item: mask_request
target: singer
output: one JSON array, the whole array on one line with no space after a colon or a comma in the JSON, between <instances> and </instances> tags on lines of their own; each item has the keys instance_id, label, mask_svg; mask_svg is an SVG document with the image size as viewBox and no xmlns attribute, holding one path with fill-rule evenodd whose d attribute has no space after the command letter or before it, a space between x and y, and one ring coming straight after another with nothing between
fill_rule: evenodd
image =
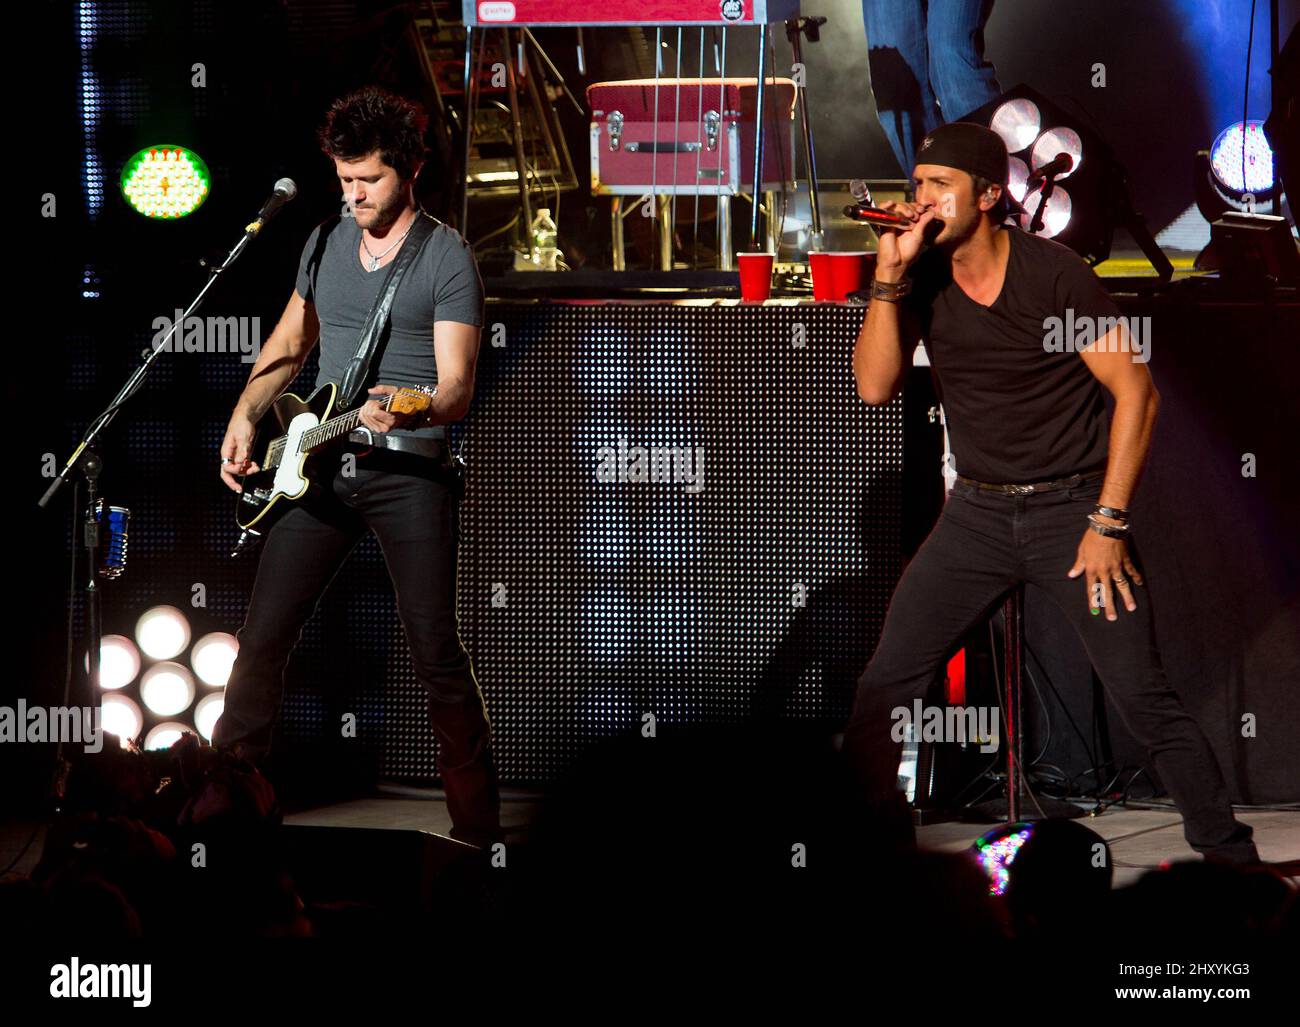
<instances>
[{"instance_id":1,"label":"singer","mask_svg":"<svg viewBox=\"0 0 1300 1027\"><path fill-rule=\"evenodd\" d=\"M1206 739L1168 682L1157 649L1150 596L1145 590L1127 511L1144 465L1159 404L1146 363L1133 360L1122 320L1107 335L1077 353L1052 351L1044 345L1044 320L1053 316L1120 317L1117 308L1089 267L1065 246L1003 225L1008 179L1008 151L997 135L981 125L954 123L936 128L919 144L914 171L916 204L883 204L911 220L907 231L882 228L872 301L854 349L853 368L859 396L872 406L888 403L896 396L918 340L924 341L947 420L958 477L938 522L903 574L891 601L877 648L859 682L843 748L866 799L908 833L912 821L896 782L902 744L891 740L891 711L924 696L962 636L997 607L1011 588L1028 581L1048 592L1077 631L1105 688L1183 815L1186 841L1209 860L1257 864L1252 828L1235 820L1222 778ZM1102 387L1114 397L1114 415L1106 422Z\"/></svg>"},{"instance_id":2,"label":"singer","mask_svg":"<svg viewBox=\"0 0 1300 1027\"><path fill-rule=\"evenodd\" d=\"M406 245L419 247L393 297L387 340L363 384L378 397L407 385L437 386L432 407L418 424L367 399L359 417L372 439L349 445L329 487L319 497L301 502L273 526L265 542L214 742L260 764L270 751L272 725L279 707L287 659L325 588L366 530L376 534L395 588L399 613L419 681L428 693L430 723L439 744L439 767L455 838L482 846L500 838L498 789L484 701L458 633L455 604L462 465L450 456L446 426L464 417L471 402L483 314L482 283L470 248L458 233L423 213L414 199L414 186L423 162L426 116L415 104L370 86L334 102L318 135L323 151L332 159L346 202L345 212L313 229L302 252L296 286L235 407L221 449L221 480L238 493L239 477L258 469L250 458L255 425L298 373L319 338L318 385L343 382L367 317L385 283L388 268Z\"/></svg>"}]
</instances>

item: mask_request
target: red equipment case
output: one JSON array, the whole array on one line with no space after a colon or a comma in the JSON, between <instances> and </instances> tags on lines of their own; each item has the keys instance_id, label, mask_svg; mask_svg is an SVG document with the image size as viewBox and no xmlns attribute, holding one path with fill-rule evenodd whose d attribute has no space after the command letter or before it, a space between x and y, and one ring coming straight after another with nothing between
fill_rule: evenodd
<instances>
[{"instance_id":1,"label":"red equipment case","mask_svg":"<svg viewBox=\"0 0 1300 1027\"><path fill-rule=\"evenodd\" d=\"M752 191L756 129L757 79L671 79L659 78L594 83L586 89L590 111L592 194L641 194L728 195ZM768 79L765 99L762 189L793 188L795 84L789 78Z\"/></svg>"}]
</instances>

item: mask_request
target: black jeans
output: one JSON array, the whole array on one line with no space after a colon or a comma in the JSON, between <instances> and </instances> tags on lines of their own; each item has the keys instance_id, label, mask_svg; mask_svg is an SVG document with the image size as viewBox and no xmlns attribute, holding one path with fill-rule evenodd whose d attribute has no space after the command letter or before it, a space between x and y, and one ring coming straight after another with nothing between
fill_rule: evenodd
<instances>
[{"instance_id":1,"label":"black jeans","mask_svg":"<svg viewBox=\"0 0 1300 1027\"><path fill-rule=\"evenodd\" d=\"M375 531L396 593L398 611L411 652L417 678L428 694L431 726L440 746L439 767L455 837L478 844L499 837L499 794L490 748L490 724L469 657L459 638L455 608L461 479L429 458L380 450L356 457L353 476L344 474L349 462L344 460L320 496L299 503L272 528L266 537L244 625L238 632L239 651L226 688L224 711L214 731L213 744L224 748L238 746L255 763L270 751L272 727L283 696L283 673L291 653L325 589L367 529Z\"/></svg>"},{"instance_id":2,"label":"black jeans","mask_svg":"<svg viewBox=\"0 0 1300 1027\"><path fill-rule=\"evenodd\" d=\"M1257 859L1251 828L1234 819L1224 781L1204 735L1166 679L1155 640L1150 592L1134 583L1135 613L1119 605L1117 622L1091 615L1084 576L1067 577L1101 488L1100 480L1027 496L1010 496L956 481L937 524L906 569L891 600L877 649L859 681L853 710L845 733L844 751L866 800L886 806L898 802L897 777L902 743L893 741L891 711L922 697L963 635L992 611L1011 587L1030 582L1049 593L1081 638L1101 682L1132 734L1147 750L1151 763L1183 816L1185 837L1192 848L1210 858L1249 863Z\"/></svg>"}]
</instances>

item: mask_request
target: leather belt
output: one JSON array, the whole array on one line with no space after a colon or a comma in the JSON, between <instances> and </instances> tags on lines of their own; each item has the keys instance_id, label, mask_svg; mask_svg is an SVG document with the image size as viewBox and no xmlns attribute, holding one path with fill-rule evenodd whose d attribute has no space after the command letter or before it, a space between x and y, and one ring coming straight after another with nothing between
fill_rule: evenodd
<instances>
[{"instance_id":1,"label":"leather belt","mask_svg":"<svg viewBox=\"0 0 1300 1027\"><path fill-rule=\"evenodd\" d=\"M979 489L1010 495L1027 495L1076 487L1089 482L1104 478L1105 470L1099 469L1052 481L1029 484L992 484L957 475L956 480Z\"/></svg>"},{"instance_id":2,"label":"leather belt","mask_svg":"<svg viewBox=\"0 0 1300 1027\"><path fill-rule=\"evenodd\" d=\"M403 436L385 432L373 434L363 428L351 432L348 436L349 442L370 448L399 452L424 457L442 462L447 459L449 448L446 439L438 437Z\"/></svg>"}]
</instances>

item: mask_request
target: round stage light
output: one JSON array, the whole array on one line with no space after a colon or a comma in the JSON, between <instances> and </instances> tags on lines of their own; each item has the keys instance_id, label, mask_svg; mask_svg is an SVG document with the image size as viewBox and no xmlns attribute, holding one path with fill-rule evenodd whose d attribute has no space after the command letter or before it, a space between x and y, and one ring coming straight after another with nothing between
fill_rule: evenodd
<instances>
[{"instance_id":1,"label":"round stage light","mask_svg":"<svg viewBox=\"0 0 1300 1027\"><path fill-rule=\"evenodd\" d=\"M169 144L147 147L134 154L126 163L120 179L120 188L129 205L139 213L154 219L174 219L186 216L198 208L206 199L211 187L211 176L207 165L196 153L184 147Z\"/></svg>"},{"instance_id":2,"label":"round stage light","mask_svg":"<svg viewBox=\"0 0 1300 1027\"><path fill-rule=\"evenodd\" d=\"M1018 202L1022 202L1026 191L1029 174L1028 165L1018 157L1009 157L1009 172L1008 193Z\"/></svg>"},{"instance_id":3,"label":"round stage light","mask_svg":"<svg viewBox=\"0 0 1300 1027\"><path fill-rule=\"evenodd\" d=\"M190 662L196 675L206 686L223 686L227 683L232 666L238 651L238 642L234 635L226 632L212 632L199 639L195 644L190 654Z\"/></svg>"},{"instance_id":4,"label":"round stage light","mask_svg":"<svg viewBox=\"0 0 1300 1027\"><path fill-rule=\"evenodd\" d=\"M174 744L187 732L195 733L192 726L176 721L169 721L154 726L146 735L144 749L157 751L168 749Z\"/></svg>"},{"instance_id":5,"label":"round stage light","mask_svg":"<svg viewBox=\"0 0 1300 1027\"><path fill-rule=\"evenodd\" d=\"M224 710L224 691L211 693L200 700L195 706L194 715L195 726L199 735L210 743L217 722Z\"/></svg>"},{"instance_id":6,"label":"round stage light","mask_svg":"<svg viewBox=\"0 0 1300 1027\"><path fill-rule=\"evenodd\" d=\"M117 736L121 747L126 748L129 742L139 736L143 726L143 715L138 705L127 696L116 693L111 693L104 696L101 705L102 728L105 732Z\"/></svg>"},{"instance_id":7,"label":"round stage light","mask_svg":"<svg viewBox=\"0 0 1300 1027\"><path fill-rule=\"evenodd\" d=\"M1003 139L1009 153L1016 153L1029 147L1039 135L1041 128L1041 114L1039 108L1033 101L1022 98L1008 101L997 108L992 117L990 124L991 129Z\"/></svg>"},{"instance_id":8,"label":"round stage light","mask_svg":"<svg viewBox=\"0 0 1300 1027\"><path fill-rule=\"evenodd\" d=\"M141 699L152 713L161 716L174 716L181 713L189 707L195 696L195 684L190 671L181 664L168 661L154 664L142 676L140 689Z\"/></svg>"},{"instance_id":9,"label":"round stage light","mask_svg":"<svg viewBox=\"0 0 1300 1027\"><path fill-rule=\"evenodd\" d=\"M1211 171L1216 181L1228 191L1239 194L1249 193L1257 196L1270 191L1274 183L1273 153L1264 134L1262 121L1239 122L1223 130L1214 141L1210 151ZM1243 175L1243 148L1245 158Z\"/></svg>"},{"instance_id":10,"label":"round stage light","mask_svg":"<svg viewBox=\"0 0 1300 1027\"><path fill-rule=\"evenodd\" d=\"M1034 144L1031 151L1029 164L1036 171L1063 153L1069 155L1073 161L1072 169L1056 174L1055 180L1060 181L1077 171L1082 163L1082 142L1077 132L1067 127L1057 126L1043 133Z\"/></svg>"},{"instance_id":11,"label":"round stage light","mask_svg":"<svg viewBox=\"0 0 1300 1027\"><path fill-rule=\"evenodd\" d=\"M137 642L146 655L157 660L168 660L180 654L188 645L190 638L190 627L188 621L179 609L168 605L160 605L147 610L138 620L135 632Z\"/></svg>"},{"instance_id":12,"label":"round stage light","mask_svg":"<svg viewBox=\"0 0 1300 1027\"><path fill-rule=\"evenodd\" d=\"M1037 233L1041 238L1051 238L1064 230L1070 221L1072 210L1072 202L1068 192L1058 185L1048 198L1044 209L1042 230ZM1025 209L1019 216L1020 227L1027 232L1037 210L1042 191L1041 184L1027 193L1020 202Z\"/></svg>"},{"instance_id":13,"label":"round stage light","mask_svg":"<svg viewBox=\"0 0 1300 1027\"><path fill-rule=\"evenodd\" d=\"M114 690L124 687L135 679L140 670L141 662L139 650L128 637L118 634L102 635L100 647L99 686L106 690ZM89 672L89 654L85 655L84 666Z\"/></svg>"}]
</instances>

